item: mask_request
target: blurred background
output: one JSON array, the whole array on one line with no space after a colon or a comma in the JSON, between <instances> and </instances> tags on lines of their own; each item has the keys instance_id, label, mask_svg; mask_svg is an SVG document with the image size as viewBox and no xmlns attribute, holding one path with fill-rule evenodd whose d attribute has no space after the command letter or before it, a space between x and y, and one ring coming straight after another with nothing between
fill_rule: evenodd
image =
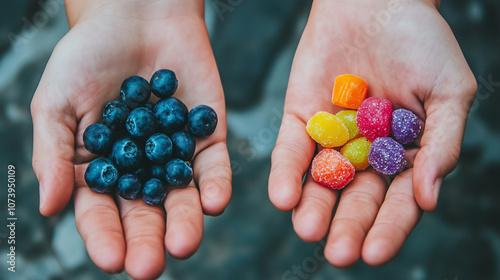
<instances>
[{"instance_id":1,"label":"blurred background","mask_svg":"<svg viewBox=\"0 0 500 280\"><path fill-rule=\"evenodd\" d=\"M267 182L270 166L270 155L277 136L276 122L279 122L293 55L306 22L311 1L299 0L206 0L206 19L227 99L229 132L228 143L233 169L233 199L223 215L216 218L206 217L204 239L198 252L190 259L183 261L168 258L167 269L160 279L437 279L441 280L500 279L500 186L498 182L500 171L500 126L498 111L500 100L500 2L496 0L459 0L442 2L441 12L453 30L478 81L478 94L471 111L459 164L456 170L445 180L437 211L425 214L398 256L386 266L375 268L359 262L349 269L341 270L331 267L322 257L322 243L310 244L302 242L293 231L290 213L281 213L272 206L267 195ZM59 215L47 219L38 213L38 183L31 169L32 131L29 104L47 61L55 45L68 30L62 0L0 0L0 152L1 156L0 221L7 221L7 165L12 164L16 166L17 199L16 256L17 270L15 274L7 271L8 228L0 226L0 279L93 279L120 280L131 279L125 274L105 275L91 262L76 230L72 203ZM292 274L298 266L303 274ZM43 9L50 4L54 9Z\"/></svg>"}]
</instances>

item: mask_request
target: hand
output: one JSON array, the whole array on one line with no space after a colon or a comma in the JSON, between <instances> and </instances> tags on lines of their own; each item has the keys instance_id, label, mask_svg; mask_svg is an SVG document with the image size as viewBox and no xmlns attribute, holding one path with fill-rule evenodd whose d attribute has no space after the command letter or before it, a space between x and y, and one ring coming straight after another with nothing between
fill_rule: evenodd
<instances>
[{"instance_id":1,"label":"hand","mask_svg":"<svg viewBox=\"0 0 500 280\"><path fill-rule=\"evenodd\" d=\"M269 195L272 202L279 210L286 211L293 209L293 226L299 237L308 242L317 242L328 233L325 255L329 262L336 267L350 266L361 257L369 265L381 265L395 256L421 217L422 210L431 211L435 209L442 180L457 164L468 112L476 90L475 80L450 29L437 10L437 4L429 1L387 1L367 0L363 1L319 0L314 1L310 16L296 53L290 77L281 129L272 157L272 167L269 183ZM371 169L357 173L354 180L341 192L329 190L312 181L308 168L315 151L315 144L305 131L306 121L317 112L322 110L334 113L342 109L333 105L330 100L335 77L345 73L355 74L366 80L369 88L368 95L390 99L396 108L406 108L416 113L426 123L419 148L406 151L410 168L397 176L388 187L389 178L378 175ZM331 223L331 215L337 200L339 204ZM305 184L302 188L302 177L307 172Z\"/></svg>"},{"instance_id":2,"label":"hand","mask_svg":"<svg viewBox=\"0 0 500 280\"><path fill-rule=\"evenodd\" d=\"M34 144L33 167L40 183L40 212L45 216L55 215L66 206L74 190L76 224L91 258L99 268L108 273L118 272L124 268L135 279L147 279L159 276L165 267L165 247L172 256L178 258L187 258L196 251L201 241L203 232L203 214L217 215L223 212L231 197L231 172L226 143L226 118L223 92L204 21L203 1L188 1L178 0L151 2L146 4L142 1L95 1L67 1L66 6L71 30L57 45L48 63L31 104L34 124ZM219 124L214 134L208 138L197 141L197 148L193 164L195 178L188 188L169 191L163 208L148 206L142 200L132 201L92 192L82 178L88 163L94 157L83 146L82 135L87 126L99 120L104 106L109 101L119 99L120 84L127 76L136 75L149 79L155 71L162 68L168 68L176 72L179 82L179 87L175 96L184 101L189 109L200 104L206 104L214 108L219 118Z\"/></svg>"}]
</instances>

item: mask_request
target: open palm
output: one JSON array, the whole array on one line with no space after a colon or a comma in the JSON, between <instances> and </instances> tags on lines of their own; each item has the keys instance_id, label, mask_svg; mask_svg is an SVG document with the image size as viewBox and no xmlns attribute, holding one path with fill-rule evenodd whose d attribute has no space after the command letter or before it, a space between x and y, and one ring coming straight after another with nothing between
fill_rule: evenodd
<instances>
[{"instance_id":1,"label":"open palm","mask_svg":"<svg viewBox=\"0 0 500 280\"><path fill-rule=\"evenodd\" d=\"M34 145L33 166L40 183L41 200L39 209L43 215L55 215L64 208L74 191L76 223L91 258L104 272L117 272L125 268L132 277L144 279L156 277L163 271L165 264L165 247L172 256L185 259L195 252L201 242L203 230L203 214L216 215L222 213L231 196L231 173L226 143L226 126L224 96L205 26L202 8L193 13L170 15L166 12L157 17L151 15L145 18L109 13L103 7L101 15L79 21L58 44L51 57L32 101L32 115L34 123ZM182 100L189 109L202 103L213 107L219 116L219 124L214 134L203 140L198 140L194 161L194 180L188 188L169 191L163 208L149 206L141 201L128 201L121 198L92 192L87 186L83 178L86 166L93 157L83 146L82 135L87 126L99 120L104 106L109 101L118 99L120 83L128 76L139 75L148 80L155 71L164 68L170 69L176 72L180 84L175 96Z\"/></svg>"},{"instance_id":2,"label":"open palm","mask_svg":"<svg viewBox=\"0 0 500 280\"><path fill-rule=\"evenodd\" d=\"M329 233L324 255L333 266L348 267L362 257L367 264L381 265L396 255L419 220L423 210L430 211L435 209L441 181L455 166L458 159L468 111L476 89L475 80L450 29L438 12L436 6L422 1L334 1L320 0L314 2L307 26L303 34L295 56L289 83L281 129L273 154L269 188L270 199L277 208L283 211L293 210L293 228L303 240L314 243ZM336 112L342 109L330 103L335 76L346 73L354 74L366 80L369 86L368 95L389 99L396 108L406 108L416 113L426 124L419 148L409 149L406 155L411 167L395 177L389 187L390 179L377 174L371 169L357 173L353 182L342 192L329 190L314 182L309 173L308 168L315 151L315 144L305 131L306 121L318 111ZM338 207L332 220L332 212L338 200ZM308 172L303 186L301 178ZM377 14L386 16L376 19Z\"/></svg>"}]
</instances>

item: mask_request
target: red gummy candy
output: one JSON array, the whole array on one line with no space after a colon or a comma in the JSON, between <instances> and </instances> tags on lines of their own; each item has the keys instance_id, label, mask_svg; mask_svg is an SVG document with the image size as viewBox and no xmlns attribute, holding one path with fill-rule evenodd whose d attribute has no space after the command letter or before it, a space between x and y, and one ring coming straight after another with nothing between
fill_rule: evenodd
<instances>
[{"instance_id":1,"label":"red gummy candy","mask_svg":"<svg viewBox=\"0 0 500 280\"><path fill-rule=\"evenodd\" d=\"M359 132L364 136L370 141L374 141L376 138L389 136L391 129L392 108L392 104L389 100L375 97L371 97L364 100L360 107L358 108L356 121L358 126Z\"/></svg>"},{"instance_id":2,"label":"red gummy candy","mask_svg":"<svg viewBox=\"0 0 500 280\"><path fill-rule=\"evenodd\" d=\"M353 180L355 173L355 169L348 159L335 149L323 149L314 157L311 168L311 173L314 180L321 185L333 189L341 189L346 186L349 182Z\"/></svg>"}]
</instances>

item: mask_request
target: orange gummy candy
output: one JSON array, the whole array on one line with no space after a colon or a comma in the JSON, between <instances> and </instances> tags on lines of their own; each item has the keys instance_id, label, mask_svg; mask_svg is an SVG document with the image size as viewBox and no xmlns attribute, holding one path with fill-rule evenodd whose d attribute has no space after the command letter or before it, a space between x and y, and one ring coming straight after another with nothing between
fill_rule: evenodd
<instances>
[{"instance_id":1,"label":"orange gummy candy","mask_svg":"<svg viewBox=\"0 0 500 280\"><path fill-rule=\"evenodd\" d=\"M347 108L353 109L357 109L361 104L366 97L367 89L367 83L362 79L354 75L348 74L344 74L339 76L335 79L332 101L333 104Z\"/></svg>"},{"instance_id":2,"label":"orange gummy candy","mask_svg":"<svg viewBox=\"0 0 500 280\"><path fill-rule=\"evenodd\" d=\"M311 174L314 181L321 185L331 189L343 189L349 182L353 180L355 173L355 169L348 159L335 149L330 149L326 148L319 152L313 159L311 167Z\"/></svg>"}]
</instances>

